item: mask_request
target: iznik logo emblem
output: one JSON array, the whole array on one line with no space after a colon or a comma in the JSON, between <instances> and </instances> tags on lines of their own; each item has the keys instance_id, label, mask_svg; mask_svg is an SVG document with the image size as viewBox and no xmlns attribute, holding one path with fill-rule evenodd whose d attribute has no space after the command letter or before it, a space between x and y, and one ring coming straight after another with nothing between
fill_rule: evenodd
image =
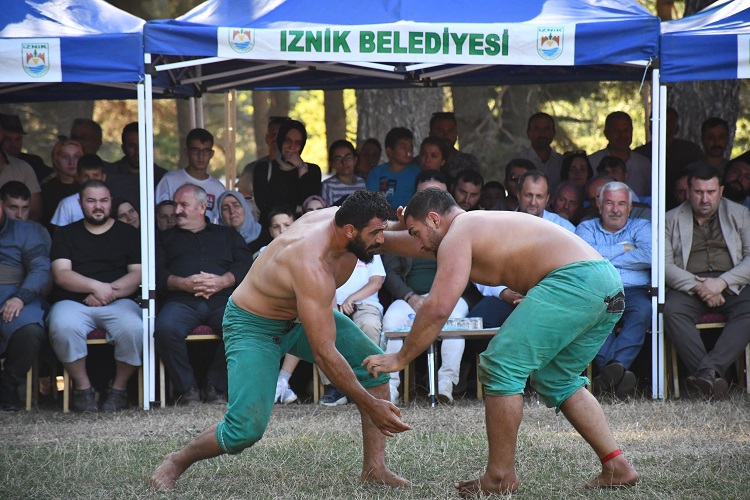
<instances>
[{"instance_id":1,"label":"iznik logo emblem","mask_svg":"<svg viewBox=\"0 0 750 500\"><path fill-rule=\"evenodd\" d=\"M563 51L563 28L538 28L537 33L537 53L544 59L549 60L553 60L559 57Z\"/></svg>"},{"instance_id":2,"label":"iznik logo emblem","mask_svg":"<svg viewBox=\"0 0 750 500\"><path fill-rule=\"evenodd\" d=\"M253 30L241 28L229 29L229 46L235 51L239 53L246 53L253 49L254 45L254 38Z\"/></svg>"},{"instance_id":3,"label":"iznik logo emblem","mask_svg":"<svg viewBox=\"0 0 750 500\"><path fill-rule=\"evenodd\" d=\"M25 71L29 76L37 78L41 77L48 73L50 66L50 52L48 43L22 43L22 65Z\"/></svg>"}]
</instances>

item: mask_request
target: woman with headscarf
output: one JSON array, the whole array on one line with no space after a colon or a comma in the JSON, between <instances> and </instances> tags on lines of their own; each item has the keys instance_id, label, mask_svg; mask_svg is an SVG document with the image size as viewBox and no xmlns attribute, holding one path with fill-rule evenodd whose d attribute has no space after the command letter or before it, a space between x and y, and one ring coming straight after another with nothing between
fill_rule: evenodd
<instances>
[{"instance_id":1,"label":"woman with headscarf","mask_svg":"<svg viewBox=\"0 0 750 500\"><path fill-rule=\"evenodd\" d=\"M281 123L277 134L276 145L277 150L275 159L265 164L260 164L255 167L253 174L253 185L255 201L260 211L260 221L263 226L268 225L267 214L272 207L279 204L286 204L296 207L297 214L303 202L308 196L321 194L321 170L319 166L303 161L300 155L305 146L307 135L304 125L296 120L287 119Z\"/></svg>"},{"instance_id":2,"label":"woman with headscarf","mask_svg":"<svg viewBox=\"0 0 750 500\"><path fill-rule=\"evenodd\" d=\"M251 210L243 195L237 191L228 190L221 194L216 202L219 209L218 225L234 227L241 235L252 252L256 251L260 246L259 236L261 232L261 225L253 218Z\"/></svg>"}]
</instances>

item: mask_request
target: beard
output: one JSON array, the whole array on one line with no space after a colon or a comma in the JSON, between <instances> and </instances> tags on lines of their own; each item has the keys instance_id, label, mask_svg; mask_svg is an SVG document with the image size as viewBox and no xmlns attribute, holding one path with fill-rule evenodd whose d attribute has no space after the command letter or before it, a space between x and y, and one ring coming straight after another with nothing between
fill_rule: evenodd
<instances>
[{"instance_id":1,"label":"beard","mask_svg":"<svg viewBox=\"0 0 750 500\"><path fill-rule=\"evenodd\" d=\"M85 221L94 226L101 226L107 223L109 218L106 213L107 212L101 211L95 211L90 213L84 213L84 217ZM95 214L103 214L103 217L99 218L96 218Z\"/></svg>"},{"instance_id":2,"label":"beard","mask_svg":"<svg viewBox=\"0 0 750 500\"><path fill-rule=\"evenodd\" d=\"M366 264L368 264L372 262L374 258L374 251L381 247L378 243L367 247L359 235L347 244L346 249L357 257L361 261Z\"/></svg>"},{"instance_id":3,"label":"beard","mask_svg":"<svg viewBox=\"0 0 750 500\"><path fill-rule=\"evenodd\" d=\"M723 196L728 199L735 202L742 203L747 195L747 193L740 182L736 181L729 181L724 187Z\"/></svg>"}]
</instances>

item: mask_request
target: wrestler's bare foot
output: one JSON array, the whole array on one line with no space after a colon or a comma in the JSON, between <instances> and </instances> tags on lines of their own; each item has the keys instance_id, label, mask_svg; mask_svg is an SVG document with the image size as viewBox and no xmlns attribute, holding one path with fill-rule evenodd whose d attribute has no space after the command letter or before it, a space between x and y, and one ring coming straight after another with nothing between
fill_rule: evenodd
<instances>
[{"instance_id":1,"label":"wrestler's bare foot","mask_svg":"<svg viewBox=\"0 0 750 500\"><path fill-rule=\"evenodd\" d=\"M363 471L361 475L361 480L364 484L368 482L395 487L408 487L412 485L411 482L393 473L386 467L382 468L374 468L367 471Z\"/></svg>"},{"instance_id":2,"label":"wrestler's bare foot","mask_svg":"<svg viewBox=\"0 0 750 500\"><path fill-rule=\"evenodd\" d=\"M185 468L179 466L175 459L175 452L167 455L154 472L149 479L149 485L152 490L159 491L165 491L173 489L179 476L184 472Z\"/></svg>"},{"instance_id":3,"label":"wrestler's bare foot","mask_svg":"<svg viewBox=\"0 0 750 500\"><path fill-rule=\"evenodd\" d=\"M623 456L618 456L603 465L601 473L584 484L584 488L603 488L626 487L635 486L639 480L639 475L636 471Z\"/></svg>"},{"instance_id":4,"label":"wrestler's bare foot","mask_svg":"<svg viewBox=\"0 0 750 500\"><path fill-rule=\"evenodd\" d=\"M489 478L486 474L478 479L467 481L461 481L453 484L461 498L467 498L479 496L486 494L504 494L515 493L518 489L519 485L519 481L515 473L500 479Z\"/></svg>"}]
</instances>

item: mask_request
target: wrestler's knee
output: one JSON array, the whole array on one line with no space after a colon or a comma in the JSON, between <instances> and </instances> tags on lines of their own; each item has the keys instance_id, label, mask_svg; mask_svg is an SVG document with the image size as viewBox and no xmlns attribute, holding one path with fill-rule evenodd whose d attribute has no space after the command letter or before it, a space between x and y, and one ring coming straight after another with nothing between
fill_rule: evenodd
<instances>
[{"instance_id":1,"label":"wrestler's knee","mask_svg":"<svg viewBox=\"0 0 750 500\"><path fill-rule=\"evenodd\" d=\"M554 408L558 411L565 400L571 396L587 383L586 377L578 376L565 382L559 380L549 379L542 374L532 374L530 382L533 388L540 396L548 408Z\"/></svg>"},{"instance_id":2,"label":"wrestler's knee","mask_svg":"<svg viewBox=\"0 0 750 500\"><path fill-rule=\"evenodd\" d=\"M223 420L217 425L216 435L219 445L224 452L230 454L236 454L240 453L245 449L252 446L262 438L266 428L266 424L260 425L260 423L247 422L245 425L232 424L231 421Z\"/></svg>"}]
</instances>

